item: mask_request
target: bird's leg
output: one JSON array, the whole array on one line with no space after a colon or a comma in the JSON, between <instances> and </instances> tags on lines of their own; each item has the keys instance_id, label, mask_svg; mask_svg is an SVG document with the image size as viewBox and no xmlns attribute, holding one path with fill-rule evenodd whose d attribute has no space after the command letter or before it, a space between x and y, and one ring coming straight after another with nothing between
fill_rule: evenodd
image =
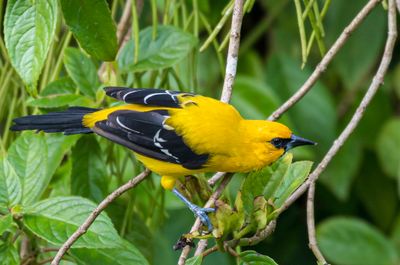
<instances>
[{"instance_id":1,"label":"bird's leg","mask_svg":"<svg viewBox=\"0 0 400 265\"><path fill-rule=\"evenodd\" d=\"M184 202L194 214L195 216L200 218L201 222L208 227L208 231L211 232L213 229L213 227L209 218L207 214L211 212L215 212L215 209L213 208L202 208L192 203L186 198L175 188L172 191L174 194L178 196L178 198Z\"/></svg>"}]
</instances>

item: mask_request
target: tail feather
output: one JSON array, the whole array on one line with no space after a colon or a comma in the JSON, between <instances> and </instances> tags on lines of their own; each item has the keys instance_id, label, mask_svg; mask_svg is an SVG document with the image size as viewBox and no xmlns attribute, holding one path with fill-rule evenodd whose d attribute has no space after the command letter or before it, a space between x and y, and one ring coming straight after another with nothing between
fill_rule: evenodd
<instances>
[{"instance_id":1,"label":"tail feather","mask_svg":"<svg viewBox=\"0 0 400 265\"><path fill-rule=\"evenodd\" d=\"M67 135L73 134L90 133L92 132L90 128L86 128L82 123L82 119L86 114L94 112L98 110L98 109L82 107L71 107L66 110L59 112L54 112L46 114L38 115L30 115L18 118L13 120L14 124L10 129L14 131L31 130L43 131L51 133L54 132L63 132Z\"/></svg>"}]
</instances>

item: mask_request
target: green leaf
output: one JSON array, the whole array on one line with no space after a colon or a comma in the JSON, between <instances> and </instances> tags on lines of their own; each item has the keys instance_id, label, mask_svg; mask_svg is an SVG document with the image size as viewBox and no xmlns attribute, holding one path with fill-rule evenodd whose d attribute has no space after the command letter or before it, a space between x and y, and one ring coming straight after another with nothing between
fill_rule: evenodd
<instances>
[{"instance_id":1,"label":"green leaf","mask_svg":"<svg viewBox=\"0 0 400 265\"><path fill-rule=\"evenodd\" d=\"M284 177L283 180L274 195L274 197L277 199L274 201L275 207L279 208L292 193L304 182L308 175L311 169L313 163L310 161L299 161L291 164Z\"/></svg>"},{"instance_id":2,"label":"green leaf","mask_svg":"<svg viewBox=\"0 0 400 265\"><path fill-rule=\"evenodd\" d=\"M148 265L148 262L135 246L124 240L122 240L118 247L110 248L95 248L89 249L85 248L77 249L73 249L70 251L73 256L78 259L78 264L91 264L114 265Z\"/></svg>"},{"instance_id":3,"label":"green leaf","mask_svg":"<svg viewBox=\"0 0 400 265\"><path fill-rule=\"evenodd\" d=\"M243 206L246 212L246 214L250 214L253 210L254 206L254 199L258 196L265 194L272 194L271 190L273 190L279 184L290 164L292 159L292 154L287 154L281 159L274 163L273 165L265 167L262 169L248 174L244 181L241 189L242 193ZM266 197L267 199L270 197Z\"/></svg>"},{"instance_id":4,"label":"green leaf","mask_svg":"<svg viewBox=\"0 0 400 265\"><path fill-rule=\"evenodd\" d=\"M377 142L376 148L379 160L382 167L386 174L396 179L400 166L400 133L399 135L400 127L400 118L393 118L385 123L380 131Z\"/></svg>"},{"instance_id":5,"label":"green leaf","mask_svg":"<svg viewBox=\"0 0 400 265\"><path fill-rule=\"evenodd\" d=\"M18 254L17 250L13 245L5 244L0 244L0 256L1 264L4 265L19 265L20 263L19 255Z\"/></svg>"},{"instance_id":6,"label":"green leaf","mask_svg":"<svg viewBox=\"0 0 400 265\"><path fill-rule=\"evenodd\" d=\"M12 226L13 222L13 218L11 214L7 214L3 216L0 216L0 236L7 230Z\"/></svg>"},{"instance_id":7,"label":"green leaf","mask_svg":"<svg viewBox=\"0 0 400 265\"><path fill-rule=\"evenodd\" d=\"M175 27L171 26L159 26L157 29L157 36L153 41L152 34L152 27L148 27L140 32L139 37L139 50L138 61L134 63L134 53L135 49L133 40L128 41L118 56L118 64L122 71L126 72L131 71L138 72L150 70L155 70L170 67L174 65L186 57L191 50L195 47L197 40L194 36Z\"/></svg>"},{"instance_id":8,"label":"green leaf","mask_svg":"<svg viewBox=\"0 0 400 265\"><path fill-rule=\"evenodd\" d=\"M42 69L54 35L57 21L57 0L32 1L28 0L9 0L7 4L4 22L4 32L5 44L12 63L14 67L24 82L31 92L36 90L36 84Z\"/></svg>"},{"instance_id":9,"label":"green leaf","mask_svg":"<svg viewBox=\"0 0 400 265\"><path fill-rule=\"evenodd\" d=\"M44 108L56 108L65 106L69 106L84 105L90 104L90 99L86 97L81 95L66 94L64 95L58 95L39 98L35 99L31 98L26 101L26 103L28 106Z\"/></svg>"},{"instance_id":10,"label":"green leaf","mask_svg":"<svg viewBox=\"0 0 400 265\"><path fill-rule=\"evenodd\" d=\"M64 55L64 64L69 75L78 87L81 92L86 95L94 98L97 90L99 88L100 84L97 74L96 67L92 61L79 50L75 48L66 48Z\"/></svg>"},{"instance_id":11,"label":"green leaf","mask_svg":"<svg viewBox=\"0 0 400 265\"><path fill-rule=\"evenodd\" d=\"M40 201L24 209L24 224L31 232L51 243L57 246L61 246L78 228L90 214L96 206L92 201L79 197L56 197ZM103 211L96 219L85 234L81 237L73 244L72 248L108 248L119 247L121 243L121 239L108 216Z\"/></svg>"},{"instance_id":12,"label":"green leaf","mask_svg":"<svg viewBox=\"0 0 400 265\"><path fill-rule=\"evenodd\" d=\"M26 132L17 138L17 139L10 147L8 155L8 160L15 170L20 180L22 189L22 201L23 205L27 205L38 200L50 181L50 178L47 174L47 146L43 134L36 134L32 132Z\"/></svg>"},{"instance_id":13,"label":"green leaf","mask_svg":"<svg viewBox=\"0 0 400 265\"><path fill-rule=\"evenodd\" d=\"M116 26L111 16L106 0L87 0L83 1L77 0L61 0L60 2L65 21L69 27L74 36L78 41L80 45L88 54L97 59L107 61L113 61L117 53L118 47L116 32Z\"/></svg>"},{"instance_id":14,"label":"green leaf","mask_svg":"<svg viewBox=\"0 0 400 265\"><path fill-rule=\"evenodd\" d=\"M72 149L72 153L73 165L71 177L71 191L73 195L79 195L93 200L94 201L99 202L104 199L107 193L107 170L101 154L102 154L99 144L93 136L83 136L78 142L75 148Z\"/></svg>"},{"instance_id":15,"label":"green leaf","mask_svg":"<svg viewBox=\"0 0 400 265\"><path fill-rule=\"evenodd\" d=\"M243 265L278 265L273 259L267 256L260 254L253 250L247 250L249 251L244 251L239 254L240 260L240 264Z\"/></svg>"},{"instance_id":16,"label":"green leaf","mask_svg":"<svg viewBox=\"0 0 400 265\"><path fill-rule=\"evenodd\" d=\"M381 8L377 8L372 11L358 28L353 32L351 37L336 56L332 63L333 67L339 74L344 83L346 88L351 89L356 87L362 81L375 65L377 59L381 56L380 52L384 43L385 27L385 11ZM326 38L331 43L336 39L342 31L351 21L354 17L365 4L365 0L354 0L350 1L344 0L336 0L334 4L329 7L329 11L326 18L326 28L329 28ZM374 32L374 38L370 37L372 32Z\"/></svg>"},{"instance_id":17,"label":"green leaf","mask_svg":"<svg viewBox=\"0 0 400 265\"><path fill-rule=\"evenodd\" d=\"M346 265L392 265L397 264L398 258L393 244L382 234L375 228L361 220L353 218L335 217L327 220L320 224L317 229L317 239L322 252L328 260L335 264Z\"/></svg>"},{"instance_id":18,"label":"green leaf","mask_svg":"<svg viewBox=\"0 0 400 265\"><path fill-rule=\"evenodd\" d=\"M48 151L47 169L47 173L50 178L52 177L59 166L64 156L78 140L82 135L74 135L66 136L60 133L58 134L53 134L47 135L46 140Z\"/></svg>"},{"instance_id":19,"label":"green leaf","mask_svg":"<svg viewBox=\"0 0 400 265\"><path fill-rule=\"evenodd\" d=\"M267 185L265 187L263 192L264 196L267 200L271 198L273 198L273 196L277 191L278 188L282 182L292 162L293 157L292 153L287 153L283 158L278 161L278 163L274 163L272 166L274 171L274 173L271 178Z\"/></svg>"},{"instance_id":20,"label":"green leaf","mask_svg":"<svg viewBox=\"0 0 400 265\"><path fill-rule=\"evenodd\" d=\"M55 95L70 94L74 94L76 90L76 86L73 80L69 77L62 77L62 78L55 80L50 83L40 92L40 96L44 97L46 96Z\"/></svg>"},{"instance_id":21,"label":"green leaf","mask_svg":"<svg viewBox=\"0 0 400 265\"><path fill-rule=\"evenodd\" d=\"M254 80L253 76L241 76L239 75L236 80L234 85L234 89L235 93L233 93L231 102L239 111L244 118L249 119L264 119L270 115L279 105L279 99L273 90L269 86L264 83L260 81Z\"/></svg>"},{"instance_id":22,"label":"green leaf","mask_svg":"<svg viewBox=\"0 0 400 265\"><path fill-rule=\"evenodd\" d=\"M18 204L21 200L22 196L22 192L20 180L13 167L6 158L1 158L0 161L0 210L6 212L10 208Z\"/></svg>"},{"instance_id":23,"label":"green leaf","mask_svg":"<svg viewBox=\"0 0 400 265\"><path fill-rule=\"evenodd\" d=\"M322 183L338 198L343 201L347 199L349 195L351 186L352 183L357 174L362 162L362 147L360 143L357 138L351 137L344 145L330 163L326 169L322 174L320 178Z\"/></svg>"},{"instance_id":24,"label":"green leaf","mask_svg":"<svg viewBox=\"0 0 400 265\"><path fill-rule=\"evenodd\" d=\"M199 256L195 256L190 258L186 260L185 265L200 265L202 264L203 256L201 255L197 255Z\"/></svg>"}]
</instances>

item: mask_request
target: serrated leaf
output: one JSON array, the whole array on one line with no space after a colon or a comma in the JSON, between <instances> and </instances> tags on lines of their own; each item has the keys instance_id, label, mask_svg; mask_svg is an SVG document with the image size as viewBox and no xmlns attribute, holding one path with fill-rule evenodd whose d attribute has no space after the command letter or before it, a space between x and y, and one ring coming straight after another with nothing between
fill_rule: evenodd
<instances>
[{"instance_id":1,"label":"serrated leaf","mask_svg":"<svg viewBox=\"0 0 400 265\"><path fill-rule=\"evenodd\" d=\"M20 180L12 165L11 165L6 158L1 158L0 161L0 208L3 212L7 212L7 208L8 209L18 204L21 200L22 196L22 192Z\"/></svg>"},{"instance_id":2,"label":"serrated leaf","mask_svg":"<svg viewBox=\"0 0 400 265\"><path fill-rule=\"evenodd\" d=\"M203 256L201 255L197 255L199 256L195 256L190 258L186 260L185 265L200 265L202 264Z\"/></svg>"},{"instance_id":3,"label":"serrated leaf","mask_svg":"<svg viewBox=\"0 0 400 265\"><path fill-rule=\"evenodd\" d=\"M44 97L46 96L55 95L70 94L74 94L76 90L77 87L73 81L70 77L63 77L61 78L51 82L40 92L40 96Z\"/></svg>"},{"instance_id":4,"label":"serrated leaf","mask_svg":"<svg viewBox=\"0 0 400 265\"><path fill-rule=\"evenodd\" d=\"M137 72L161 69L173 66L174 65L186 57L196 44L197 40L194 36L175 27L171 26L159 26L157 29L157 36L153 41L152 32L152 27L148 27L140 32L139 37L139 50L138 61L134 63L134 53L135 49L133 40L128 41L118 56L118 64L121 70L126 72L130 71Z\"/></svg>"},{"instance_id":5,"label":"serrated leaf","mask_svg":"<svg viewBox=\"0 0 400 265\"><path fill-rule=\"evenodd\" d=\"M72 153L73 165L71 177L71 191L73 195L79 195L93 200L94 201L99 202L104 199L107 193L107 170L101 154L101 150L99 145L95 138L91 136L83 136L78 142L75 148L72 149Z\"/></svg>"},{"instance_id":6,"label":"serrated leaf","mask_svg":"<svg viewBox=\"0 0 400 265\"><path fill-rule=\"evenodd\" d=\"M13 218L11 214L7 214L3 216L0 216L0 236L7 230L12 226L13 222Z\"/></svg>"},{"instance_id":7,"label":"serrated leaf","mask_svg":"<svg viewBox=\"0 0 400 265\"><path fill-rule=\"evenodd\" d=\"M57 246L61 246L78 228L90 214L96 206L94 203L84 198L83 197L57 197L44 200L30 206L24 209L24 224L31 232L51 243ZM121 243L121 239L108 216L103 211L96 219L85 234L81 237L73 244L72 248L108 248L119 247Z\"/></svg>"},{"instance_id":8,"label":"serrated leaf","mask_svg":"<svg viewBox=\"0 0 400 265\"><path fill-rule=\"evenodd\" d=\"M79 50L75 48L66 48L64 55L64 64L69 75L81 92L86 95L94 98L98 89L100 85L99 79L98 79L96 67L92 61L85 55Z\"/></svg>"},{"instance_id":9,"label":"serrated leaf","mask_svg":"<svg viewBox=\"0 0 400 265\"><path fill-rule=\"evenodd\" d=\"M26 103L28 106L44 108L56 108L66 106L86 105L90 103L90 99L84 96L80 95L66 94L68 95L58 95L43 97L35 99L31 98L26 101Z\"/></svg>"},{"instance_id":10,"label":"serrated leaf","mask_svg":"<svg viewBox=\"0 0 400 265\"><path fill-rule=\"evenodd\" d=\"M240 264L243 265L278 265L273 259L265 255L260 254L253 250L247 250L249 251L244 251L239 254L240 260Z\"/></svg>"},{"instance_id":11,"label":"serrated leaf","mask_svg":"<svg viewBox=\"0 0 400 265\"><path fill-rule=\"evenodd\" d=\"M310 161L299 161L290 165L290 166L277 190L273 196L277 199L274 201L275 207L279 208L292 193L304 182L308 175L311 169L313 163Z\"/></svg>"},{"instance_id":12,"label":"serrated leaf","mask_svg":"<svg viewBox=\"0 0 400 265\"><path fill-rule=\"evenodd\" d=\"M91 264L114 265L148 265L148 262L135 246L131 244L125 240L121 240L119 246L115 248L93 248L89 249L85 248L77 249L73 249L70 251L74 257L78 259L78 264Z\"/></svg>"},{"instance_id":13,"label":"serrated leaf","mask_svg":"<svg viewBox=\"0 0 400 265\"><path fill-rule=\"evenodd\" d=\"M69 27L74 36L78 41L80 45L88 54L97 59L107 61L113 61L116 55L118 48L116 33L116 26L111 16L111 13L105 0L87 0L83 1L77 0L61 0L60 2L65 21Z\"/></svg>"},{"instance_id":14,"label":"serrated leaf","mask_svg":"<svg viewBox=\"0 0 400 265\"><path fill-rule=\"evenodd\" d=\"M36 84L42 69L54 35L57 21L57 0L51 0L34 1L26 0L9 0L7 4L4 22L4 30L5 44L13 66L31 92L36 90Z\"/></svg>"},{"instance_id":15,"label":"serrated leaf","mask_svg":"<svg viewBox=\"0 0 400 265\"><path fill-rule=\"evenodd\" d=\"M21 182L22 194L22 205L28 205L36 201L41 195L47 186L51 178L47 174L47 146L43 134L36 134L32 132L26 132L17 138L17 139L10 147L8 155L8 160L15 170Z\"/></svg>"},{"instance_id":16,"label":"serrated leaf","mask_svg":"<svg viewBox=\"0 0 400 265\"><path fill-rule=\"evenodd\" d=\"M399 135L400 127L400 118L395 118L386 122L382 127L379 134L376 147L377 152L380 163L385 173L394 178L396 178L399 171L400 166L400 133Z\"/></svg>"},{"instance_id":17,"label":"serrated leaf","mask_svg":"<svg viewBox=\"0 0 400 265\"><path fill-rule=\"evenodd\" d=\"M0 256L1 264L4 265L19 265L20 263L20 259L17 250L13 245L7 244L0 244Z\"/></svg>"},{"instance_id":18,"label":"serrated leaf","mask_svg":"<svg viewBox=\"0 0 400 265\"><path fill-rule=\"evenodd\" d=\"M317 239L321 250L328 260L335 264L346 265L393 265L398 263L399 258L392 243L380 232L375 228L361 220L353 218L335 217L327 220L320 224L317 229Z\"/></svg>"}]
</instances>

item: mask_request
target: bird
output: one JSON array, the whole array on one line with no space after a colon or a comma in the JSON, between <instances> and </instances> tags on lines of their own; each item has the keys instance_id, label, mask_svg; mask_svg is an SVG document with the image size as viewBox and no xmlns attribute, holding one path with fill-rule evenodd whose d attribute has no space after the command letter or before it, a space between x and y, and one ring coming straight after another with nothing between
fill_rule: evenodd
<instances>
[{"instance_id":1,"label":"bird","mask_svg":"<svg viewBox=\"0 0 400 265\"><path fill-rule=\"evenodd\" d=\"M25 116L13 119L12 131L30 130L43 131L47 133L62 132L66 135L94 133L132 150L139 161L143 163L145 167L161 176L161 184L163 188L170 190L182 200L211 232L213 228L207 213L214 212L215 208L202 208L192 203L175 188L177 179L184 176L207 172L240 172L244 173L261 169L277 160L286 152L295 147L305 145L316 145L313 141L297 136L285 125L278 122L263 120L252 120L244 119L236 109L231 105L212 98L191 93L148 88L104 87L106 95L124 102L125 104L102 109L83 107L70 107L64 111L51 112L46 114Z\"/></svg>"}]
</instances>

